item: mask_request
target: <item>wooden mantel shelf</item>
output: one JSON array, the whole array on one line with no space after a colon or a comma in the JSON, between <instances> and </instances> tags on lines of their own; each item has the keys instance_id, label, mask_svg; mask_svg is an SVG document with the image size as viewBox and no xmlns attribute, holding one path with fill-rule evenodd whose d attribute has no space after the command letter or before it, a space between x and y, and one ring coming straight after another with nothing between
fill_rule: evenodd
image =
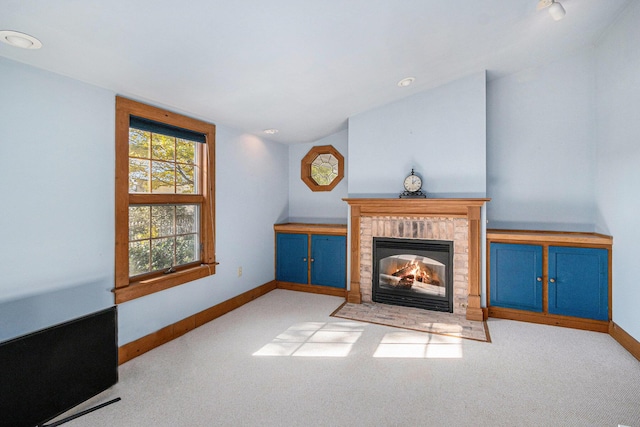
<instances>
[{"instance_id":1,"label":"wooden mantel shelf","mask_svg":"<svg viewBox=\"0 0 640 427\"><path fill-rule=\"evenodd\" d=\"M343 198L350 206L359 208L361 215L404 215L408 216L425 215L436 215L457 216L466 217L470 207L481 208L490 198L435 198L413 199L389 198Z\"/></svg>"},{"instance_id":2,"label":"wooden mantel shelf","mask_svg":"<svg viewBox=\"0 0 640 427\"><path fill-rule=\"evenodd\" d=\"M371 216L427 217L432 216L467 218L468 222L468 251L469 259L467 319L480 321L485 319L485 314L481 306L481 266L482 260L481 247L481 207L491 199L487 198L435 198L413 199L389 198L343 198L351 207L350 241L351 247L351 261L350 288L347 298L350 303L362 303L362 297L360 291L360 230L362 217Z\"/></svg>"}]
</instances>

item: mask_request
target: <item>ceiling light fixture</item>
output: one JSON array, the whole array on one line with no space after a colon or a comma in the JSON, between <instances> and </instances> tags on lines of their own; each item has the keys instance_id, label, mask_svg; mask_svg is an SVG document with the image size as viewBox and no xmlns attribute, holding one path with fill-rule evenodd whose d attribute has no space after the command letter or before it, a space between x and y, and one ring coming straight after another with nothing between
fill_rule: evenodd
<instances>
[{"instance_id":1,"label":"ceiling light fixture","mask_svg":"<svg viewBox=\"0 0 640 427\"><path fill-rule=\"evenodd\" d=\"M558 2L554 0L539 0L537 7L538 12L543 9L548 8L548 12L555 21L561 20L566 14L564 7Z\"/></svg>"},{"instance_id":2,"label":"ceiling light fixture","mask_svg":"<svg viewBox=\"0 0 640 427\"><path fill-rule=\"evenodd\" d=\"M2 30L0 33L0 41L6 43L15 47L26 49L38 49L42 47L42 43L34 37L20 32L9 30Z\"/></svg>"},{"instance_id":3,"label":"ceiling light fixture","mask_svg":"<svg viewBox=\"0 0 640 427\"><path fill-rule=\"evenodd\" d=\"M562 19L566 14L566 12L563 6L558 2L553 2L551 6L549 8L549 13L555 21L558 21Z\"/></svg>"},{"instance_id":4,"label":"ceiling light fixture","mask_svg":"<svg viewBox=\"0 0 640 427\"><path fill-rule=\"evenodd\" d=\"M278 129L270 128L272 129L267 129L263 130L264 133L269 135L273 135L278 133L279 131Z\"/></svg>"},{"instance_id":5,"label":"ceiling light fixture","mask_svg":"<svg viewBox=\"0 0 640 427\"><path fill-rule=\"evenodd\" d=\"M413 77L408 77L399 81L397 84L400 87L406 87L412 84L415 80L415 78Z\"/></svg>"}]
</instances>

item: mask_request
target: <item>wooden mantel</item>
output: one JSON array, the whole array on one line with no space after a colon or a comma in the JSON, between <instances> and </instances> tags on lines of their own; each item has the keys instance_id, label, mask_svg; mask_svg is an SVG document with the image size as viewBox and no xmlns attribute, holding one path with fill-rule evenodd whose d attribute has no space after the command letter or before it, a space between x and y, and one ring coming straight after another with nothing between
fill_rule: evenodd
<instances>
[{"instance_id":1,"label":"wooden mantel","mask_svg":"<svg viewBox=\"0 0 640 427\"><path fill-rule=\"evenodd\" d=\"M351 303L361 303L360 282L360 238L361 218L365 216L440 217L466 218L468 222L468 243L469 259L467 319L481 321L485 318L481 305L481 266L482 261L481 250L482 246L481 237L481 208L490 198L435 198L415 199L385 198L344 198L351 208L350 242L351 246L351 261L350 288L347 299Z\"/></svg>"}]
</instances>

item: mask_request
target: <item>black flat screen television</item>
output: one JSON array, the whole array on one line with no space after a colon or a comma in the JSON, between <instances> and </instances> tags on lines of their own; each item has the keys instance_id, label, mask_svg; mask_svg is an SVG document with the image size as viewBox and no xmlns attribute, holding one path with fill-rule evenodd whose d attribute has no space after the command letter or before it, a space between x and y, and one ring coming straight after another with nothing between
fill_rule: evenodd
<instances>
[{"instance_id":1,"label":"black flat screen television","mask_svg":"<svg viewBox=\"0 0 640 427\"><path fill-rule=\"evenodd\" d=\"M34 426L42 424L52 419L116 384L118 380L117 317L116 307L112 307L70 321L0 343L0 426Z\"/></svg>"}]
</instances>

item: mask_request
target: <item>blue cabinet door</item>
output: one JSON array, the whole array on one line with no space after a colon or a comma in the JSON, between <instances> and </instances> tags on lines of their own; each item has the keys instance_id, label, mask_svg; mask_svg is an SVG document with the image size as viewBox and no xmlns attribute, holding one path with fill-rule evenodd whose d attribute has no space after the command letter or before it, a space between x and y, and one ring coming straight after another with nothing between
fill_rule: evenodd
<instances>
[{"instance_id":1,"label":"blue cabinet door","mask_svg":"<svg viewBox=\"0 0 640 427\"><path fill-rule=\"evenodd\" d=\"M341 288L346 288L346 236L318 235L311 235L311 284Z\"/></svg>"},{"instance_id":2,"label":"blue cabinet door","mask_svg":"<svg viewBox=\"0 0 640 427\"><path fill-rule=\"evenodd\" d=\"M302 283L304 284L308 282L308 236L303 234L276 233L277 252L276 257L276 280L285 282Z\"/></svg>"},{"instance_id":3,"label":"blue cabinet door","mask_svg":"<svg viewBox=\"0 0 640 427\"><path fill-rule=\"evenodd\" d=\"M549 264L548 313L601 320L608 320L608 253L607 249L563 247L554 247L550 246L548 254Z\"/></svg>"},{"instance_id":4,"label":"blue cabinet door","mask_svg":"<svg viewBox=\"0 0 640 427\"><path fill-rule=\"evenodd\" d=\"M542 246L533 245L515 244L491 243L490 248L490 305L494 306L540 312L543 308L542 301L542 260L543 250Z\"/></svg>"}]
</instances>

